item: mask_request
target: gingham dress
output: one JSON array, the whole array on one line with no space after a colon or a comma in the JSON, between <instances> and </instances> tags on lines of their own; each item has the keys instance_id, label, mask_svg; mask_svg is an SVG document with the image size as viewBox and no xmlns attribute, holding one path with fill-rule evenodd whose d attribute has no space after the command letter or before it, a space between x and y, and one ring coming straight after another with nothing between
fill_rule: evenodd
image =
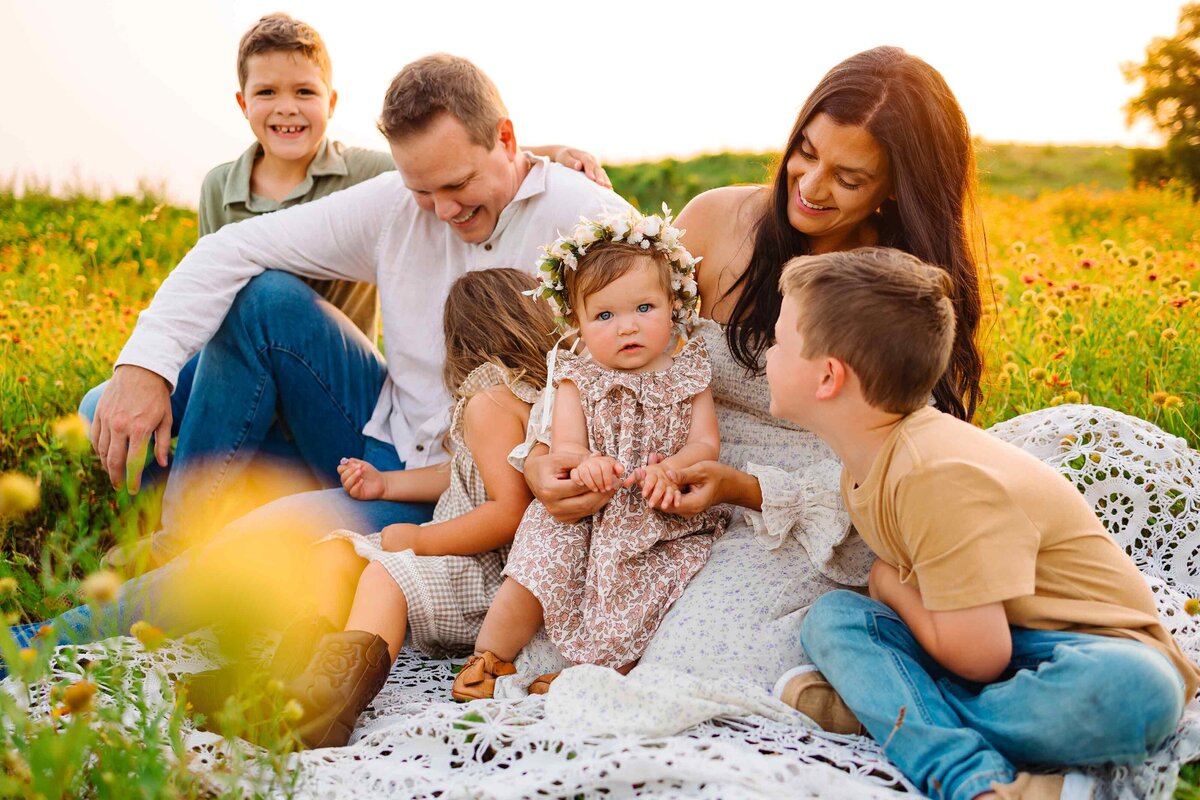
<instances>
[{"instance_id":1,"label":"gingham dress","mask_svg":"<svg viewBox=\"0 0 1200 800\"><path fill-rule=\"evenodd\" d=\"M688 519L649 508L638 485L618 490L609 503L589 518L570 524L557 522L537 499L530 504L518 529L506 573L535 595L543 607L546 633L567 660L619 667L638 660L670 606L707 559L713 540L722 533L731 515L729 506L716 506ZM648 373L624 372L603 367L589 357L560 352L555 381L568 378L576 384L587 423L590 450L613 457L629 470L645 465L652 453L673 454L685 444L691 429L692 397L708 387L712 374L703 340L692 339L665 370Z\"/></svg>"},{"instance_id":2,"label":"gingham dress","mask_svg":"<svg viewBox=\"0 0 1200 800\"><path fill-rule=\"evenodd\" d=\"M359 555L383 565L403 591L408 605L408 620L414 646L432 657L444 658L470 653L485 615L503 579L503 570L510 546L471 556L418 556L411 551L391 552L381 549L381 533L364 535L348 531L335 531L331 535L349 540ZM430 524L436 524L464 515L482 504L488 498L480 473L463 439L463 417L467 399L460 399L453 410L449 439L452 452L449 486L439 499ZM539 392L524 382L512 381L503 367L486 362L469 374L460 388L460 393L468 397L503 383L521 400L533 404Z\"/></svg>"}]
</instances>

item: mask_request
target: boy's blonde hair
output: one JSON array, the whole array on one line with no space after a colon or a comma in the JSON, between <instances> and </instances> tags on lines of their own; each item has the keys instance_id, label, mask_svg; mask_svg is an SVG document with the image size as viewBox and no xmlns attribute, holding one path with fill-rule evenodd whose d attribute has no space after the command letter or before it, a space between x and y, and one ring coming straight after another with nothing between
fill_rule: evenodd
<instances>
[{"instance_id":1,"label":"boy's blonde hair","mask_svg":"<svg viewBox=\"0 0 1200 800\"><path fill-rule=\"evenodd\" d=\"M637 267L648 263L655 268L667 298L671 300L671 268L667 254L653 247L646 249L634 244L602 240L589 246L584 254L578 257L577 268L563 270L563 280L570 307L567 317L574 327L578 327L580 310L587 297L602 289Z\"/></svg>"},{"instance_id":2,"label":"boy's blonde hair","mask_svg":"<svg viewBox=\"0 0 1200 800\"><path fill-rule=\"evenodd\" d=\"M278 12L261 17L242 37L238 45L237 68L239 87L244 90L248 76L248 60L255 55L276 52L296 53L316 65L327 88L332 88L332 69L331 60L323 40L314 28L284 13Z\"/></svg>"},{"instance_id":3,"label":"boy's blonde hair","mask_svg":"<svg viewBox=\"0 0 1200 800\"><path fill-rule=\"evenodd\" d=\"M515 380L523 380L536 389L544 388L547 376L546 355L556 339L556 325L547 305L524 294L540 285L531 274L512 268L495 268L466 273L452 285L445 304L443 323L446 355L443 376L444 384L452 397L459 398L461 385L470 373L481 364L492 362L504 367Z\"/></svg>"},{"instance_id":4,"label":"boy's blonde hair","mask_svg":"<svg viewBox=\"0 0 1200 800\"><path fill-rule=\"evenodd\" d=\"M386 93L378 128L389 141L396 141L423 130L438 115L446 113L458 120L466 129L472 142L490 150L496 144L498 123L509 114L494 84L478 67L466 59L442 53L426 56L407 65L395 76Z\"/></svg>"},{"instance_id":5,"label":"boy's blonde hair","mask_svg":"<svg viewBox=\"0 0 1200 800\"><path fill-rule=\"evenodd\" d=\"M807 358L829 355L844 361L858 376L866 402L889 413L909 413L927 405L933 388L948 366L955 335L955 315L949 295L953 289L949 273L895 248L869 247L793 258L784 267L780 281L781 293L799 302L799 328Z\"/></svg>"}]
</instances>

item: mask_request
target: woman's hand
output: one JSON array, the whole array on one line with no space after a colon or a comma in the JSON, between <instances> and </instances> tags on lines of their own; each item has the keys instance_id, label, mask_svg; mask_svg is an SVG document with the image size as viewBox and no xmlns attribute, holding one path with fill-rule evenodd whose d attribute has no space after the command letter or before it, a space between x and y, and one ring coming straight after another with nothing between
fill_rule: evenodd
<instances>
[{"instance_id":1,"label":"woman's hand","mask_svg":"<svg viewBox=\"0 0 1200 800\"><path fill-rule=\"evenodd\" d=\"M699 462L689 467L678 470L669 470L667 477L681 489L681 496L673 508L673 512L688 518L724 501L723 490L724 479L731 468L716 461L707 460Z\"/></svg>"},{"instance_id":2,"label":"woman's hand","mask_svg":"<svg viewBox=\"0 0 1200 800\"><path fill-rule=\"evenodd\" d=\"M562 453L549 453L544 447L540 447L527 457L524 470L525 480L534 496L543 503L554 518L563 523L573 523L593 514L609 502L615 492L597 492L578 485L569 475L585 458L581 455ZM622 485L633 485L632 476L622 480Z\"/></svg>"},{"instance_id":3,"label":"woman's hand","mask_svg":"<svg viewBox=\"0 0 1200 800\"><path fill-rule=\"evenodd\" d=\"M385 527L382 531L381 538L381 545L383 550L391 552L397 552L405 550L413 550L417 555L421 555L418 545L422 526L410 523L396 523Z\"/></svg>"},{"instance_id":4,"label":"woman's hand","mask_svg":"<svg viewBox=\"0 0 1200 800\"><path fill-rule=\"evenodd\" d=\"M352 497L358 500L374 500L381 499L384 495L386 487L385 479L382 473L372 465L360 459L352 458L343 458L339 464L337 470L344 489Z\"/></svg>"}]
</instances>

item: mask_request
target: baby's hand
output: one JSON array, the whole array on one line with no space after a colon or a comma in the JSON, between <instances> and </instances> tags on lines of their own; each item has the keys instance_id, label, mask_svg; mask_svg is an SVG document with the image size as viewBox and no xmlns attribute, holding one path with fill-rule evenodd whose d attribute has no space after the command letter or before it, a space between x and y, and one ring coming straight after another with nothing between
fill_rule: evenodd
<instances>
[{"instance_id":1,"label":"baby's hand","mask_svg":"<svg viewBox=\"0 0 1200 800\"><path fill-rule=\"evenodd\" d=\"M399 552L405 550L416 550L416 545L421 526L409 523L396 523L384 527L381 533L381 546L383 550L391 552Z\"/></svg>"},{"instance_id":2,"label":"baby's hand","mask_svg":"<svg viewBox=\"0 0 1200 800\"><path fill-rule=\"evenodd\" d=\"M638 470L643 495L650 507L669 512L678 507L682 497L682 492L680 488L668 475L668 471L657 463L652 463Z\"/></svg>"},{"instance_id":3,"label":"baby's hand","mask_svg":"<svg viewBox=\"0 0 1200 800\"><path fill-rule=\"evenodd\" d=\"M351 458L342 458L337 469L344 489L352 497L359 500L375 500L380 499L384 496L385 484L383 474L372 465L359 459Z\"/></svg>"},{"instance_id":4,"label":"baby's hand","mask_svg":"<svg viewBox=\"0 0 1200 800\"><path fill-rule=\"evenodd\" d=\"M607 493L618 488L620 475L625 471L616 460L608 456L594 454L582 462L570 472L571 479L578 485L586 487L592 491Z\"/></svg>"}]
</instances>

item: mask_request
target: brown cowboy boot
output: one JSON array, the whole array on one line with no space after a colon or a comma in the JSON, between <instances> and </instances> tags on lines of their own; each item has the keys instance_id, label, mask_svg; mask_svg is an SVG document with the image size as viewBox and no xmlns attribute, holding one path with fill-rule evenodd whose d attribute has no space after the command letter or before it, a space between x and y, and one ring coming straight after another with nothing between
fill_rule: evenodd
<instances>
[{"instance_id":1,"label":"brown cowboy boot","mask_svg":"<svg viewBox=\"0 0 1200 800\"><path fill-rule=\"evenodd\" d=\"M495 680L499 676L515 674L517 670L512 663L501 660L489 651L479 654L475 654L469 657L457 675L452 690L452 697L459 701L467 701L479 699L489 699L494 696Z\"/></svg>"},{"instance_id":2,"label":"brown cowboy boot","mask_svg":"<svg viewBox=\"0 0 1200 800\"><path fill-rule=\"evenodd\" d=\"M385 683L392 664L386 641L378 635L362 631L345 631L325 635L305 671L287 686L287 696L301 703L304 713L295 730L304 745L310 748L346 746L359 715L377 695Z\"/></svg>"},{"instance_id":3,"label":"brown cowboy boot","mask_svg":"<svg viewBox=\"0 0 1200 800\"><path fill-rule=\"evenodd\" d=\"M256 678L253 665L240 661L219 668L187 676L184 681L188 687L188 699L192 712L204 714L209 723L214 722L216 713L222 710L229 696L238 696L246 699L248 695L262 691L264 687L261 676ZM301 618L290 625L284 632L275 651L267 676L267 681L278 681L285 685L296 677L310 661L318 643L324 635L337 629L323 616L314 615ZM250 722L256 723L266 719L272 711L271 703L265 699L257 708L247 710Z\"/></svg>"}]
</instances>

